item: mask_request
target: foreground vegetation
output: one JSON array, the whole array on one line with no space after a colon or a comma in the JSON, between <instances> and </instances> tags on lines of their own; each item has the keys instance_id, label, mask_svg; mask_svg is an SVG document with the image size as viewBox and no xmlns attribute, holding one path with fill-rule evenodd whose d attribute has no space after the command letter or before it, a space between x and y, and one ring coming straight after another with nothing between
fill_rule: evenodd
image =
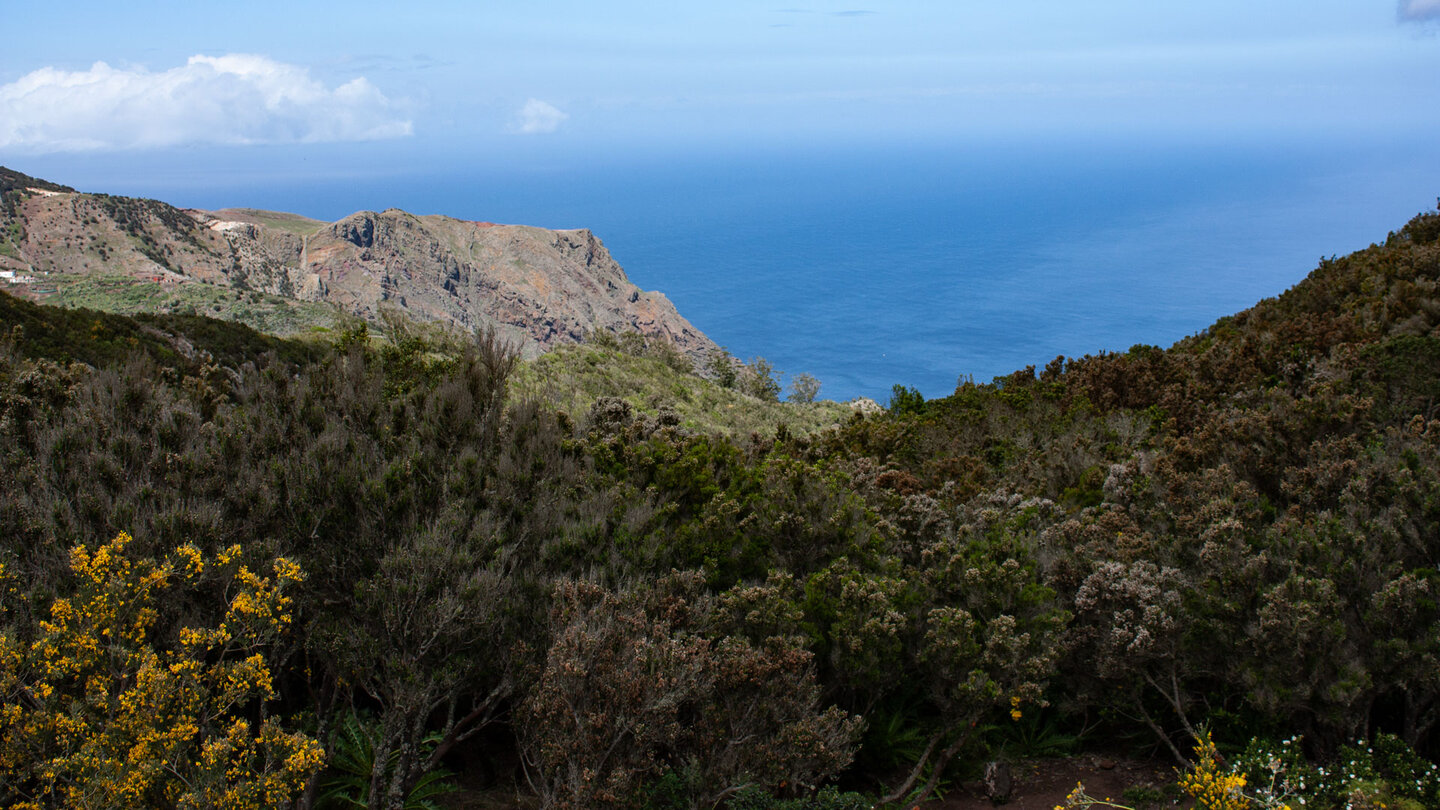
<instances>
[{"instance_id":1,"label":"foreground vegetation","mask_svg":"<svg viewBox=\"0 0 1440 810\"><path fill-rule=\"evenodd\" d=\"M517 379L513 357L486 335L467 342L403 331L383 345L352 328L326 344L285 342L200 317L125 318L0 300L9 335L0 355L0 804L28 806L425 806L455 771L519 783L544 808L837 808L922 799L991 758L1062 752L1091 740L1159 750L1190 766L1183 786L1205 806L1440 806L1433 762L1440 739L1440 214L1425 214L1370 250L1324 262L1305 283L1176 345L1057 361L932 401L899 387L886 414L845 416L840 426L754 422L733 434L682 409L710 407L706 385L611 347L577 349L550 362L598 369L584 398L549 400L542 362ZM601 388L610 368L667 383L633 403Z\"/></svg>"}]
</instances>

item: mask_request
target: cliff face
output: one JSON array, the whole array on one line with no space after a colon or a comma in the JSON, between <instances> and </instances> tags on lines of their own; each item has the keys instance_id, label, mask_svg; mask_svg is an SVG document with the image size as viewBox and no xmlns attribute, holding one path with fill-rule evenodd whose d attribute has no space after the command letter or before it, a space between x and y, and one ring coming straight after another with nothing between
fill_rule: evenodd
<instances>
[{"instance_id":1,"label":"cliff face","mask_svg":"<svg viewBox=\"0 0 1440 810\"><path fill-rule=\"evenodd\" d=\"M416 216L402 211L360 212L330 224L293 215L239 208L213 212L178 209L158 201L80 193L10 172L0 224L0 268L43 279L53 274L122 274L170 285L213 284L338 305L346 311L374 321L383 308L393 307L419 320L447 322L464 328L491 327L531 357L559 344L580 342L589 331L636 332L669 340L693 359L703 358L715 345L683 317L662 293L642 291L631 283L600 240L588 230L558 230L465 221L439 216ZM33 288L43 298L43 282Z\"/></svg>"}]
</instances>

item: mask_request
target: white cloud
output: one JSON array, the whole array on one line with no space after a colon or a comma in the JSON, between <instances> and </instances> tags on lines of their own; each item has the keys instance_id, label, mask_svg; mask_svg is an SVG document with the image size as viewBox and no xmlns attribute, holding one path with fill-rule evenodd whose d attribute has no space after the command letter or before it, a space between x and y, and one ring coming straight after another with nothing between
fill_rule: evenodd
<instances>
[{"instance_id":1,"label":"white cloud","mask_svg":"<svg viewBox=\"0 0 1440 810\"><path fill-rule=\"evenodd\" d=\"M542 134L554 132L570 116L552 105L537 99L532 98L527 100L519 112L514 127L515 131L522 134Z\"/></svg>"},{"instance_id":2,"label":"white cloud","mask_svg":"<svg viewBox=\"0 0 1440 810\"><path fill-rule=\"evenodd\" d=\"M1400 0L1398 10L1400 20L1407 21L1440 20L1440 0Z\"/></svg>"},{"instance_id":3,"label":"white cloud","mask_svg":"<svg viewBox=\"0 0 1440 810\"><path fill-rule=\"evenodd\" d=\"M42 152L159 147L186 144L262 144L349 141L401 137L412 133L411 121L402 119L393 103L363 77L331 89L309 76L307 68L277 62L262 56L233 54L215 57L196 55L183 66L157 73L142 69L117 69L98 61L87 71L72 72L45 67L0 87L0 146Z\"/></svg>"}]
</instances>

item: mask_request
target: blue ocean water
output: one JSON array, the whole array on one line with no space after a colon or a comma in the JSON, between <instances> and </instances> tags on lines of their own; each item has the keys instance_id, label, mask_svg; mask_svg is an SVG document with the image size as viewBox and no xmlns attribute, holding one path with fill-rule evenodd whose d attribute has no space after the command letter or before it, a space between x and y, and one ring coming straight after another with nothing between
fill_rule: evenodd
<instances>
[{"instance_id":1,"label":"blue ocean water","mask_svg":"<svg viewBox=\"0 0 1440 810\"><path fill-rule=\"evenodd\" d=\"M922 144L590 156L497 162L457 155L440 168L418 164L336 174L198 176L185 170L91 180L97 190L152 196L193 207L249 206L291 211L329 220L360 209L393 207L464 218L594 230L641 288L663 290L694 324L743 360L762 355L784 373L808 372L822 381L821 397L843 399L864 395L885 402L894 383L916 387L928 397L947 395L964 376L981 382L1031 364L1145 343L1164 346L1300 281L1321 258L1362 248L1434 204L1440 191L1440 147L1423 144L1330 144L1157 145L1129 143Z\"/></svg>"}]
</instances>

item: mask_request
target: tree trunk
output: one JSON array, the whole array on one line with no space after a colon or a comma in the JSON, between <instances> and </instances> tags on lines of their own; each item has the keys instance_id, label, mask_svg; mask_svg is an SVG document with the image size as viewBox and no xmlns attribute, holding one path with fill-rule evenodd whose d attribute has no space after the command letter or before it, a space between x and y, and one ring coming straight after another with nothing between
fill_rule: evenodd
<instances>
[{"instance_id":1,"label":"tree trunk","mask_svg":"<svg viewBox=\"0 0 1440 810\"><path fill-rule=\"evenodd\" d=\"M1188 768L1191 764L1187 758L1183 756L1168 735L1156 722L1145 709L1143 705L1143 694L1136 694L1133 699L1141 718L1152 731L1169 749L1179 765L1184 768Z\"/></svg>"},{"instance_id":2,"label":"tree trunk","mask_svg":"<svg viewBox=\"0 0 1440 810\"><path fill-rule=\"evenodd\" d=\"M923 770L935 748L943 738L944 731L936 733L930 740L925 750L920 757L905 781L891 793L880 800L881 805L891 804L905 797L910 791L918 780Z\"/></svg>"},{"instance_id":3,"label":"tree trunk","mask_svg":"<svg viewBox=\"0 0 1440 810\"><path fill-rule=\"evenodd\" d=\"M500 703L509 695L510 685L507 677L506 681L495 687L486 698L465 717L452 724L445 736L432 752L425 764L426 771L438 767L442 758L461 742L467 740L494 720Z\"/></svg>"},{"instance_id":4,"label":"tree trunk","mask_svg":"<svg viewBox=\"0 0 1440 810\"><path fill-rule=\"evenodd\" d=\"M931 777L921 792L914 800L917 805L924 802L936 789L943 777L945 769L950 761L968 739L970 734L964 733L959 737L937 757L932 768Z\"/></svg>"},{"instance_id":5,"label":"tree trunk","mask_svg":"<svg viewBox=\"0 0 1440 810\"><path fill-rule=\"evenodd\" d=\"M372 770L368 795L368 810L388 810L386 802L389 784L386 778L391 759L391 753L397 750L405 733L403 719L394 713L388 713L382 723L380 738L373 745L373 757Z\"/></svg>"},{"instance_id":6,"label":"tree trunk","mask_svg":"<svg viewBox=\"0 0 1440 810\"><path fill-rule=\"evenodd\" d=\"M411 766L416 757L415 748L411 741L407 740L401 744L398 757L391 771L384 801L385 810L404 810L406 799L411 781L410 776Z\"/></svg>"},{"instance_id":7,"label":"tree trunk","mask_svg":"<svg viewBox=\"0 0 1440 810\"><path fill-rule=\"evenodd\" d=\"M312 699L318 705L316 739L324 743L328 751L330 744L329 737L334 720L334 709L338 690L328 683L321 695L317 697L312 694ZM300 810L312 810L317 797L322 768L312 775L308 780L299 802Z\"/></svg>"}]
</instances>

